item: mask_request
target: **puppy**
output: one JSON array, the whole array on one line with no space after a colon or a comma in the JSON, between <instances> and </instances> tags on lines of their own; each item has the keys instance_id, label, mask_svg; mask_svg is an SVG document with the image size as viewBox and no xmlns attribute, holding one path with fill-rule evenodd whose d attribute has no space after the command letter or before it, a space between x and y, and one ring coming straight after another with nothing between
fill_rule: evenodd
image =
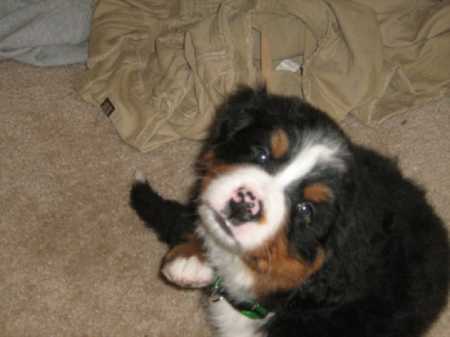
<instances>
[{"instance_id":1,"label":"puppy","mask_svg":"<svg viewBox=\"0 0 450 337\"><path fill-rule=\"evenodd\" d=\"M413 337L422 335L446 304L448 295L449 245L446 229L427 202L423 191L402 175L393 161L359 145L353 144L332 119L322 112L299 99L268 94L264 88L242 88L229 97L217 111L217 120L199 158L198 172L201 178L194 190L192 201L186 205L161 198L141 176L131 189L131 205L143 219L171 249L164 258L162 272L169 281L184 287L208 287L208 311L218 337Z\"/></svg>"}]
</instances>

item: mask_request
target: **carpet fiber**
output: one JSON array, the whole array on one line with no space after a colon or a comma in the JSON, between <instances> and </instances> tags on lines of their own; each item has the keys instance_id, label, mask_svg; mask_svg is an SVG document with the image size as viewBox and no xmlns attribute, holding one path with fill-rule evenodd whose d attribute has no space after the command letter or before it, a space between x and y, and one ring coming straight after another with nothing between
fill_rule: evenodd
<instances>
[{"instance_id":1,"label":"carpet fiber","mask_svg":"<svg viewBox=\"0 0 450 337\"><path fill-rule=\"evenodd\" d=\"M192 165L200 144L188 141L178 141L146 154L139 153L121 141L110 122L98 109L83 102L75 90L85 69L80 66L49 68L37 68L12 62L0 62L0 317L0 335L7 337L31 336L36 337L62 336L99 337L210 337L198 292L178 290L164 283L159 276L159 264L165 249L143 225L128 206L128 192L135 170L141 170L163 195L183 200L194 179ZM415 179L427 188L429 198L446 223L450 222L450 98L430 103L422 108L396 116L371 129L349 116L342 124L355 140L397 157L406 175ZM447 310L429 333L430 337L450 337L450 310Z\"/></svg>"}]
</instances>

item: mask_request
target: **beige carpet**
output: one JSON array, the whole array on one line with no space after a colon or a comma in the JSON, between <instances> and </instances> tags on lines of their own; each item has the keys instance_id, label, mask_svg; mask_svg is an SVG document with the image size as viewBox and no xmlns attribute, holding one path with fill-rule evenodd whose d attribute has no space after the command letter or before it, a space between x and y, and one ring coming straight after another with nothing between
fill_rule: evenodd
<instances>
[{"instance_id":1,"label":"beige carpet","mask_svg":"<svg viewBox=\"0 0 450 337\"><path fill-rule=\"evenodd\" d=\"M0 62L0 337L51 337L55 336L106 337L198 337L209 336L197 292L176 290L165 284L158 276L160 259L165 250L145 228L128 206L128 191L135 169L142 170L165 196L183 199L193 179L192 162L199 147L195 142L181 141L147 154L138 153L120 140L108 119L97 108L86 104L77 95L76 86L84 69L80 66L52 68L36 68L11 62ZM356 140L397 156L407 175L415 178L428 188L430 199L446 222L450 222L450 98L435 102L421 109L397 116L375 128L365 127L350 117L343 124ZM450 310L448 310L430 332L433 337L450 336Z\"/></svg>"}]
</instances>

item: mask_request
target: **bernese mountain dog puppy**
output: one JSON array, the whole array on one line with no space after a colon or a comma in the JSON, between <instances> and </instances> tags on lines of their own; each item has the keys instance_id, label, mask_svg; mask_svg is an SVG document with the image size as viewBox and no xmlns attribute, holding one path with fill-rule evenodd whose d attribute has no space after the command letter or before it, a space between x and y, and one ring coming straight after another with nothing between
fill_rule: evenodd
<instances>
[{"instance_id":1,"label":"bernese mountain dog puppy","mask_svg":"<svg viewBox=\"0 0 450 337\"><path fill-rule=\"evenodd\" d=\"M401 175L395 162L371 150L352 143L335 122L324 113L298 98L269 94L266 89L244 87L232 94L217 111L217 119L198 161L199 182L193 193L192 201L184 205L162 197L140 176L131 189L131 206L170 248L162 263L162 274L171 282L183 287L207 287L209 296L207 302L209 317L218 337L414 337L422 335L447 304L449 277L449 242L445 226L427 202L423 190Z\"/></svg>"}]
</instances>

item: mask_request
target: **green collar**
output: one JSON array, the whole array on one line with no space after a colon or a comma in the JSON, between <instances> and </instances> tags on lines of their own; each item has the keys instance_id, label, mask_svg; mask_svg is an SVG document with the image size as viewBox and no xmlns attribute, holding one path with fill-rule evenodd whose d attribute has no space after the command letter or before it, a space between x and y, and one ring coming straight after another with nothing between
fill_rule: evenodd
<instances>
[{"instance_id":1,"label":"green collar","mask_svg":"<svg viewBox=\"0 0 450 337\"><path fill-rule=\"evenodd\" d=\"M232 306L243 315L250 319L264 319L269 314L269 310L268 310L260 304L255 301L251 301L237 302L230 298L223 286L223 281L221 277L217 276L215 280L210 289L210 297L213 302L216 302L224 299Z\"/></svg>"}]
</instances>

